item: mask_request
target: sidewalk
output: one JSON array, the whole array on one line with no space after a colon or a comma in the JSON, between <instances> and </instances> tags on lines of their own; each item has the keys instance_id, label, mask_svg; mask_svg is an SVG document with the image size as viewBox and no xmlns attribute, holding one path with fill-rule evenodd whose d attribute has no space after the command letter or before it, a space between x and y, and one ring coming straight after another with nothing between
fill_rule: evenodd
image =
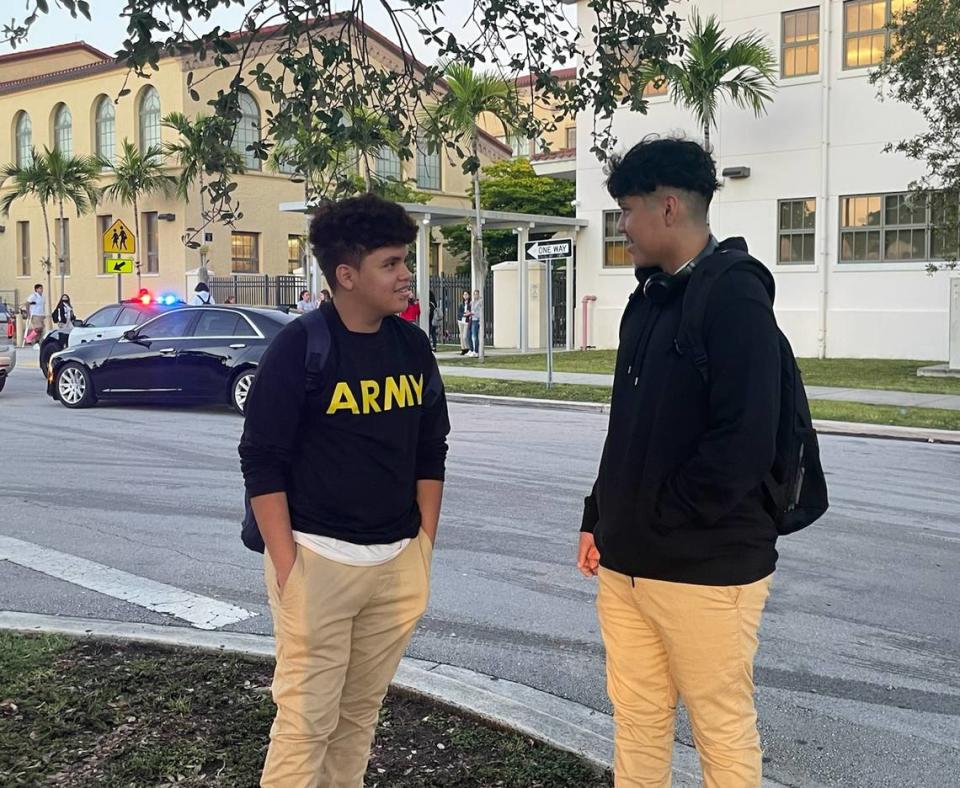
<instances>
[{"instance_id":1,"label":"sidewalk","mask_svg":"<svg viewBox=\"0 0 960 788\"><path fill-rule=\"evenodd\" d=\"M960 411L960 395L918 393L865 389L851 389L811 386L806 388L808 399L843 401L863 404L912 408L930 408ZM503 369L493 367L439 366L442 376L451 376L546 383L546 371ZM553 378L555 383L612 387L614 375L563 372L555 372Z\"/></svg>"},{"instance_id":2,"label":"sidewalk","mask_svg":"<svg viewBox=\"0 0 960 788\"><path fill-rule=\"evenodd\" d=\"M564 750L572 752L609 769L612 763L613 719L607 714L526 686L442 663L404 658L393 683L394 687L423 695ZM126 640L216 651L220 650L273 659L274 654L273 638L267 636L219 631L203 631L184 627L164 626L0 611L0 628L31 632L61 633L74 636ZM672 784L677 788L692 788L701 784L698 758L693 748L675 742ZM785 788L782 784L764 779L763 788Z\"/></svg>"}]
</instances>

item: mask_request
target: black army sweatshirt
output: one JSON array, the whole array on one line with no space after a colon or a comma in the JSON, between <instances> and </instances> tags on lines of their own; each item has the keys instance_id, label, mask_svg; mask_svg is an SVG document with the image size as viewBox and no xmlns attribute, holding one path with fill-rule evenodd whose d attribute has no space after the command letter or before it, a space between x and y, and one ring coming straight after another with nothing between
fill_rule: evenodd
<instances>
[{"instance_id":1,"label":"black army sweatshirt","mask_svg":"<svg viewBox=\"0 0 960 788\"><path fill-rule=\"evenodd\" d=\"M246 489L250 497L286 491L293 529L361 544L385 544L416 536L420 526L420 514L416 499L417 480L443 480L449 425L444 389L427 336L415 325L394 317L386 317L377 333L358 333L347 330L332 304L328 303L287 325L273 340L262 359L255 382L247 402L245 424L239 450ZM307 322L326 319L330 332L330 353L320 372L306 369Z\"/></svg>"},{"instance_id":2,"label":"black army sweatshirt","mask_svg":"<svg viewBox=\"0 0 960 788\"><path fill-rule=\"evenodd\" d=\"M643 296L643 282L658 269L638 269L639 286L631 296L622 320L608 431L596 483L586 502L581 530L593 532L603 567L635 577L705 585L740 585L758 580L773 572L777 560L775 522L768 511L761 485L774 460L780 401L780 359L778 333L772 307L774 291L773 277L761 266L748 263L731 268L712 288L704 322L704 340L709 362L709 386L689 357L681 354L677 341L683 294L662 306ZM740 238L721 243L721 248L747 248ZM709 266L713 258L707 257L698 265Z\"/></svg>"}]
</instances>

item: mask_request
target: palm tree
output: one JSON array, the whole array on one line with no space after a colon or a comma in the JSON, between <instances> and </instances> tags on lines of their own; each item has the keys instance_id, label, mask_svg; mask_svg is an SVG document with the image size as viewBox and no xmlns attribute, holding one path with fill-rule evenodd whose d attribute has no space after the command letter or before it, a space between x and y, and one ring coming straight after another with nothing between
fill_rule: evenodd
<instances>
[{"instance_id":1,"label":"palm tree","mask_svg":"<svg viewBox=\"0 0 960 788\"><path fill-rule=\"evenodd\" d=\"M726 37L716 17L712 15L705 20L694 10L689 34L683 41L685 54L680 63L663 62L649 70L648 82L654 83L659 79L666 79L674 102L692 112L702 128L705 145L709 148L711 128L716 128L716 116L721 98L727 97L738 107L752 109L758 118L763 114L775 88L776 57L759 33L747 33L731 41Z\"/></svg>"},{"instance_id":2,"label":"palm tree","mask_svg":"<svg viewBox=\"0 0 960 788\"><path fill-rule=\"evenodd\" d=\"M40 156L32 149L28 164L20 165L12 163L5 166L0 173L0 187L9 187L0 200L0 209L4 216L8 216L12 205L22 198L33 197L40 203L44 222L47 254L43 264L47 277L47 292L52 296L51 272L52 246L47 205L52 200L53 188L45 157Z\"/></svg>"},{"instance_id":3,"label":"palm tree","mask_svg":"<svg viewBox=\"0 0 960 788\"><path fill-rule=\"evenodd\" d=\"M177 179L165 173L162 161L162 149L158 146L152 146L143 154L127 138L123 139L120 157L114 162L104 159L99 160L99 165L113 175L113 182L104 189L104 193L124 205L132 205L134 212L134 224L136 235L142 239L140 228L139 201L142 197L157 193L169 198L177 189ZM140 242L136 244L135 265L139 290L141 286Z\"/></svg>"},{"instance_id":4,"label":"palm tree","mask_svg":"<svg viewBox=\"0 0 960 788\"><path fill-rule=\"evenodd\" d=\"M101 170L100 161L97 157L87 156L66 156L58 149L50 150L46 148L43 157L50 181L51 197L57 205L60 223L60 233L58 241L58 257L60 277L60 296L65 291L65 272L66 230L64 212L64 202L72 203L78 216L85 214L95 207L102 193L98 185Z\"/></svg>"},{"instance_id":5,"label":"palm tree","mask_svg":"<svg viewBox=\"0 0 960 788\"><path fill-rule=\"evenodd\" d=\"M444 69L444 79L448 89L433 109L422 115L422 121L436 144L451 132L456 140L465 140L470 152L466 165L471 169L475 212L471 261L473 288L483 290L487 272L486 260L483 251L480 195L479 120L486 113L497 119L503 126L505 134L511 133L516 125L517 111L517 100L514 86L494 74L475 72L471 66L451 61ZM479 355L482 361L484 355L484 328L481 314Z\"/></svg>"},{"instance_id":6,"label":"palm tree","mask_svg":"<svg viewBox=\"0 0 960 788\"><path fill-rule=\"evenodd\" d=\"M176 158L182 170L176 180L176 195L185 202L189 202L190 193L195 183L199 185L201 224L205 226L213 217L207 215L206 200L206 177L211 176L229 181L230 176L243 173L245 169L243 156L231 145L232 126L229 121L220 116L198 116L192 122L184 113L174 112L163 118L163 125L177 132L179 136L178 141L165 143L162 147L165 154ZM201 268L204 278L206 269L206 255L201 252ZM191 248L200 247L196 242L190 243L185 239L185 244Z\"/></svg>"}]
</instances>

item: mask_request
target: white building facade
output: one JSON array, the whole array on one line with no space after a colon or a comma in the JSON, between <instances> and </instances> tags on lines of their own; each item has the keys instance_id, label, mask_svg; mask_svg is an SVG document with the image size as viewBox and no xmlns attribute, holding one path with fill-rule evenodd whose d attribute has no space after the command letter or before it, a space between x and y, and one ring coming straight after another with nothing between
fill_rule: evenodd
<instances>
[{"instance_id":1,"label":"white building facade","mask_svg":"<svg viewBox=\"0 0 960 788\"><path fill-rule=\"evenodd\" d=\"M712 140L718 171L749 168L747 177L725 177L710 214L716 237L744 236L752 253L772 270L777 284L776 313L798 356L947 359L950 273L926 274L928 261L936 261L942 240L930 227L929 209L914 210L902 199L910 183L923 174L922 164L883 150L887 143L910 137L923 128L918 115L900 102L882 99L867 78L886 44L885 24L908 0L701 0L694 4L685 0L676 6L682 18L695 6L703 16L716 14L729 37L758 30L777 54L779 79L768 113L757 120L751 112L723 104ZM578 118L577 192L578 217L589 221L577 238L576 345L582 346L583 297L597 296L588 306L586 345L616 347L619 321L627 297L636 284L623 239L616 235L617 206L605 191L602 166L590 152L591 116ZM674 106L669 97L653 97L646 116L622 110L614 118L614 129L623 150L650 134L683 134L693 140L702 136L691 114ZM581 29L589 29L592 14L582 1L577 12Z\"/></svg>"}]
</instances>

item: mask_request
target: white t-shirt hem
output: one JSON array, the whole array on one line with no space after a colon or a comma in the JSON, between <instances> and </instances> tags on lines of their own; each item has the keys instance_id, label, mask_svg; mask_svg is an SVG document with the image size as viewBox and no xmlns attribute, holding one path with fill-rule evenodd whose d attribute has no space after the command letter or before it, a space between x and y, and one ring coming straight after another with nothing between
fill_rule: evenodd
<instances>
[{"instance_id":1,"label":"white t-shirt hem","mask_svg":"<svg viewBox=\"0 0 960 788\"><path fill-rule=\"evenodd\" d=\"M296 543L330 560L343 564L354 566L374 566L386 563L398 556L412 540L408 538L393 543L385 544L361 545L338 539L303 532L293 531L293 538Z\"/></svg>"}]
</instances>

